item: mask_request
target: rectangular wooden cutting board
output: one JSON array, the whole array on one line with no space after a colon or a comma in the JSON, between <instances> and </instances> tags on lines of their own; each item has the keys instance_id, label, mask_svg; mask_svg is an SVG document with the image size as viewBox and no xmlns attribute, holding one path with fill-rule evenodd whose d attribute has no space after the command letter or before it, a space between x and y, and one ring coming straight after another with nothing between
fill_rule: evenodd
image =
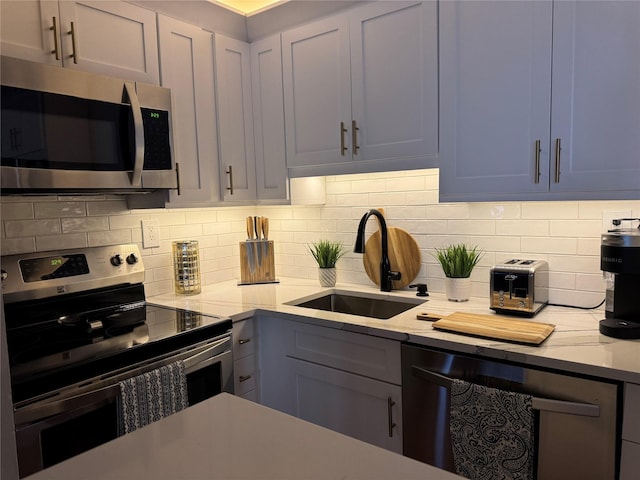
<instances>
[{"instance_id":1,"label":"rectangular wooden cutting board","mask_svg":"<svg viewBox=\"0 0 640 480\"><path fill-rule=\"evenodd\" d=\"M499 317L495 315L485 315L460 312L455 312L450 315L441 318L432 324L433 328L447 331L516 342L539 345L554 331L555 325L546 323L532 322L534 321Z\"/></svg>"}]
</instances>

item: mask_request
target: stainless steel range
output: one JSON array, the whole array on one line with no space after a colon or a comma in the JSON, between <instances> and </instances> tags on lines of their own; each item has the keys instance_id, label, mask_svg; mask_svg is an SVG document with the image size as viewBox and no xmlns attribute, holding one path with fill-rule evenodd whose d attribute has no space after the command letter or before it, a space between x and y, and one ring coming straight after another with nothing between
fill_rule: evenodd
<instances>
[{"instance_id":1,"label":"stainless steel range","mask_svg":"<svg viewBox=\"0 0 640 480\"><path fill-rule=\"evenodd\" d=\"M2 257L2 289L5 312L20 473L23 477L119 436L117 402L122 381L180 360L184 362L189 406L224 391L233 393L230 319L152 305L146 302L143 283L145 273L141 256L137 245L121 245L19 255Z\"/></svg>"}]
</instances>

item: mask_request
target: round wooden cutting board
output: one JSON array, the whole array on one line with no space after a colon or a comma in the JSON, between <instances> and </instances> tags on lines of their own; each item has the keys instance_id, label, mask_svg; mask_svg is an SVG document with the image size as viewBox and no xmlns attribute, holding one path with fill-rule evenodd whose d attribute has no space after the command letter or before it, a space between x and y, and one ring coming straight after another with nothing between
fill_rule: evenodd
<instances>
[{"instance_id":1,"label":"round wooden cutting board","mask_svg":"<svg viewBox=\"0 0 640 480\"><path fill-rule=\"evenodd\" d=\"M415 239L406 231L397 227L387 227L388 235L389 258L392 271L397 271L401 272L401 279L396 281L392 281L392 289L400 289L405 287L412 283L417 276L419 272L421 264L421 255L419 247ZM379 230L370 236L365 245L365 252L363 258L363 262L365 270L368 276L376 285L380 286L381 235Z\"/></svg>"}]
</instances>

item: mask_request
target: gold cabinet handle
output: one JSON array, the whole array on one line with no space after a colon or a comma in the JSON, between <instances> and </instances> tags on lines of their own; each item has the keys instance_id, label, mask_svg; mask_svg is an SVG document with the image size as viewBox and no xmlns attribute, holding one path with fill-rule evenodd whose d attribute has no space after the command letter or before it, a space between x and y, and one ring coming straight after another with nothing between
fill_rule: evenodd
<instances>
[{"instance_id":1,"label":"gold cabinet handle","mask_svg":"<svg viewBox=\"0 0 640 480\"><path fill-rule=\"evenodd\" d=\"M78 63L78 58L76 46L76 34L74 24L74 22L70 22L71 28L68 34L71 35L72 43L72 54L68 57L73 58L74 65Z\"/></svg>"},{"instance_id":2,"label":"gold cabinet handle","mask_svg":"<svg viewBox=\"0 0 640 480\"><path fill-rule=\"evenodd\" d=\"M357 133L360 129L358 128L355 120L352 120L352 146L353 154L355 155L357 154L360 147L358 146L357 137Z\"/></svg>"},{"instance_id":3,"label":"gold cabinet handle","mask_svg":"<svg viewBox=\"0 0 640 480\"><path fill-rule=\"evenodd\" d=\"M250 379L251 377L251 375L248 375L244 376L240 375L239 378L239 382L241 383L246 381Z\"/></svg>"},{"instance_id":4,"label":"gold cabinet handle","mask_svg":"<svg viewBox=\"0 0 640 480\"><path fill-rule=\"evenodd\" d=\"M245 339L239 339L238 343L240 344L238 345L243 345L250 342L252 340L249 338Z\"/></svg>"},{"instance_id":5,"label":"gold cabinet handle","mask_svg":"<svg viewBox=\"0 0 640 480\"><path fill-rule=\"evenodd\" d=\"M341 155L344 156L346 151L347 151L347 147L345 145L345 134L347 130L344 125L344 122L340 122L340 143Z\"/></svg>"},{"instance_id":6,"label":"gold cabinet handle","mask_svg":"<svg viewBox=\"0 0 640 480\"><path fill-rule=\"evenodd\" d=\"M561 139L557 137L555 147L555 169L554 182L559 184L560 180L560 166L561 144Z\"/></svg>"},{"instance_id":7,"label":"gold cabinet handle","mask_svg":"<svg viewBox=\"0 0 640 480\"><path fill-rule=\"evenodd\" d=\"M56 60L60 60L60 53L58 35L58 28L57 19L54 15L54 17L52 17L52 25L49 29L53 32L54 42L54 50L50 53L55 54L55 58Z\"/></svg>"},{"instance_id":8,"label":"gold cabinet handle","mask_svg":"<svg viewBox=\"0 0 640 480\"><path fill-rule=\"evenodd\" d=\"M534 181L535 185L540 183L540 178L541 174L540 169L540 161L541 145L541 141L536 139L535 144L535 164Z\"/></svg>"},{"instance_id":9,"label":"gold cabinet handle","mask_svg":"<svg viewBox=\"0 0 640 480\"><path fill-rule=\"evenodd\" d=\"M232 167L233 166L229 165L227 172L226 170L226 174L228 174L229 178L229 187L225 188L229 191L230 195L233 195L234 193L233 178Z\"/></svg>"},{"instance_id":10,"label":"gold cabinet handle","mask_svg":"<svg viewBox=\"0 0 640 480\"><path fill-rule=\"evenodd\" d=\"M392 409L396 404L389 395L388 400L388 435L391 439L393 436L393 428L397 426L396 425L393 421L393 414Z\"/></svg>"}]
</instances>

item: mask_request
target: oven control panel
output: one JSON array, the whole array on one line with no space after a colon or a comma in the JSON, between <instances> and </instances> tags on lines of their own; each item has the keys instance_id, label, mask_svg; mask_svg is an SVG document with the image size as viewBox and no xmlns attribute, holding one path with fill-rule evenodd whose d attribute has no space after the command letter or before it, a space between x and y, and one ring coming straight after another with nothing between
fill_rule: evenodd
<instances>
[{"instance_id":1,"label":"oven control panel","mask_svg":"<svg viewBox=\"0 0 640 480\"><path fill-rule=\"evenodd\" d=\"M47 252L39 252L2 257L2 292L6 303L42 298L122 284L131 284L142 283L144 279L144 268L138 246L134 244L112 246L95 247Z\"/></svg>"}]
</instances>

